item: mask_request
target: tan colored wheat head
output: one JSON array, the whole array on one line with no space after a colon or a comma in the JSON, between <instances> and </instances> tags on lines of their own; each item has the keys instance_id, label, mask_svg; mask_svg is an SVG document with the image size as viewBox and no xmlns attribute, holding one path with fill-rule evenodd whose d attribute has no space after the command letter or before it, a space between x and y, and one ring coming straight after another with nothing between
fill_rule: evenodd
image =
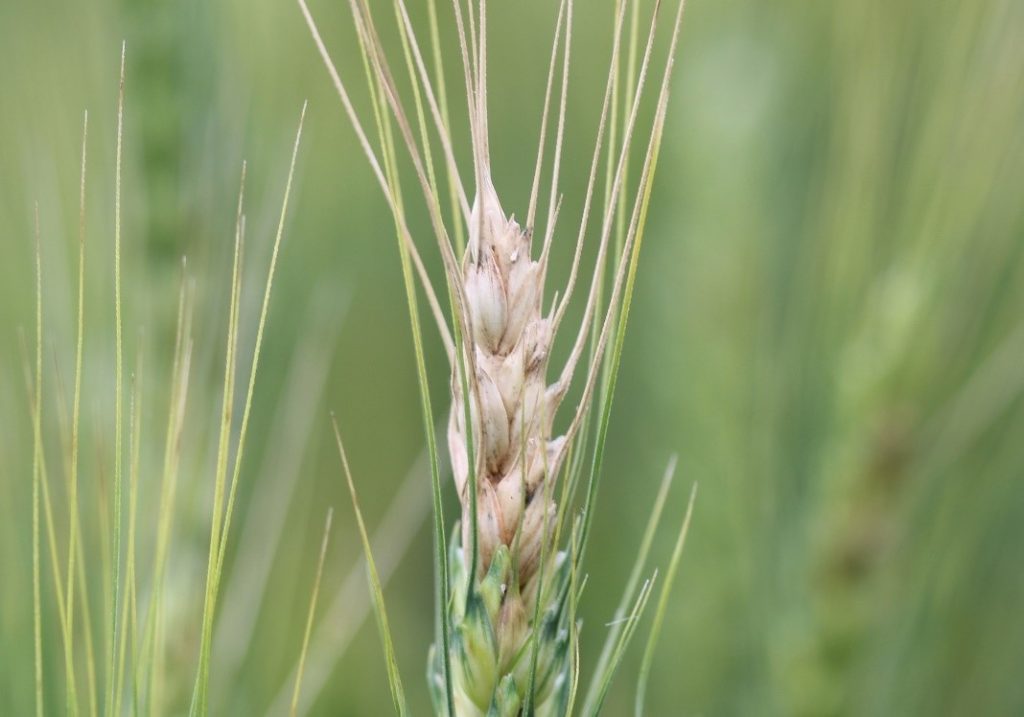
<instances>
[{"instance_id":1,"label":"tan colored wheat head","mask_svg":"<svg viewBox=\"0 0 1024 717\"><path fill-rule=\"evenodd\" d=\"M608 179L600 221L596 257L580 324L573 337L568 359L552 383L547 378L553 344L576 288L605 142L618 97L624 20L627 6L633 6L633 30L638 29L637 1L616 0L611 60L569 276L546 310L545 287L560 201L560 179L572 34L573 0L561 0L546 86L538 152L525 226L505 213L494 185L489 151L486 0L452 0L470 125L475 195L471 205L455 157L448 119L434 4L429 2L435 78L431 76L403 0L394 0L394 11L404 51L405 69L413 83L415 110L411 115L397 88L394 71L382 47L368 0L348 0L368 72L381 149L374 148L304 0L298 0L322 57L392 211L402 249L420 279L450 361L452 402L447 442L462 511L460 552L469 587L451 586L456 595L473 592L498 570L501 593L490 620L498 645L494 655L479 659L470 636L468 648L459 648L459 627L469 616L456 610L452 619L459 655L454 654L457 714L475 714L498 704L499 680L515 676L519 694L524 688L518 662L532 630L538 600L548 603L539 586L557 562L558 509L553 486L590 407L636 253L668 99L671 69L678 39L683 3L676 10L656 110L631 208L625 196L627 167L651 60L662 2L656 1L636 73L631 43L630 76L619 139L607 142ZM409 227L397 178L390 114L412 161L444 266L452 318L451 326L425 271ZM539 184L544 166L551 98L560 63L561 84L550 176L550 192L543 234L537 232ZM567 425L555 436L555 420L592 334L597 337L585 365L582 395ZM430 124L438 141L451 193L440 192L435 175ZM494 565L497 553L510 557L508 568ZM495 670L477 663L495 660ZM617 243L610 241L620 220ZM451 217L441 210L450 201ZM469 234L463 251L461 237Z\"/></svg>"}]
</instances>

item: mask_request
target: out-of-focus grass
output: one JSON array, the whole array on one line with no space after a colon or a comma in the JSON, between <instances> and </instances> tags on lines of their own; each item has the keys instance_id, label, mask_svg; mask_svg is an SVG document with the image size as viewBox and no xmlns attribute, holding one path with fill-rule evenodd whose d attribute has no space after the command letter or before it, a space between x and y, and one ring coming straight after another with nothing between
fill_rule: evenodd
<instances>
[{"instance_id":1,"label":"out-of-focus grass","mask_svg":"<svg viewBox=\"0 0 1024 717\"><path fill-rule=\"evenodd\" d=\"M585 604L584 655L594 660L668 455L679 451L681 477L670 506L681 517L689 478L701 481L701 493L647 694L649 714L1013 714L1024 710L1024 689L1014 667L1024 663L1024 443L1024 255L1024 8L1013 0L828 3L693 0L688 8L669 121L612 424ZM179 258L187 252L197 283L196 356L168 605L181 628L169 645L170 693L180 709L194 674L214 439L237 168L249 158L248 267L263 267L288 157L288 137L303 98L311 103L294 207L272 304L236 525L267 512L265 466L296 474L294 495L277 507L284 525L248 647L219 684L216 647L210 689L216 714L252 714L277 697L300 650L325 505L339 505L320 603L328 604L360 550L330 441L327 407L337 409L369 523L379 520L422 446L413 361L391 223L291 2L44 2L0 5L0 509L0 714L30 714L32 707L31 604L31 427L17 347L17 327L32 333L32 201L41 201L45 287L47 412L54 418L58 374L68 392L72 373L79 134L82 109L91 110L87 306L82 493L87 555L101 556L96 504L109 488L113 337L111 280L114 111L119 40L128 42L124 270L128 353L147 346L140 509L154 505L165 397L161 381L170 360ZM554 3L492 3L492 149L500 188L525 210ZM427 711L421 664L431 635L429 534L425 525L386 593L411 707ZM579 14L569 112L568 156L583 157L593 136L613 3L603 0ZM313 711L323 714L379 714L390 703L379 643L367 625L336 666ZM47 705L64 705L62 643L50 591L44 590ZM319 12L352 76L359 71L348 12L327 2ZM608 701L608 714L627 714L640 649L633 649ZM288 378L292 356L333 356L325 384ZM280 395L296 385L309 399L288 409L309 429L282 436ZM569 161L564 216L575 216L586 162ZM57 515L65 514L56 430L47 433ZM260 554L237 544L228 546L226 582ZM446 390L440 346L427 346L439 404ZM654 549L666 562L674 535L667 529ZM242 301L251 317L260 298L252 281ZM240 528L233 539L261 540L260 531ZM242 326L242 344L252 343L252 320ZM142 522L140 556L151 548ZM97 566L93 604L102 604Z\"/></svg>"}]
</instances>

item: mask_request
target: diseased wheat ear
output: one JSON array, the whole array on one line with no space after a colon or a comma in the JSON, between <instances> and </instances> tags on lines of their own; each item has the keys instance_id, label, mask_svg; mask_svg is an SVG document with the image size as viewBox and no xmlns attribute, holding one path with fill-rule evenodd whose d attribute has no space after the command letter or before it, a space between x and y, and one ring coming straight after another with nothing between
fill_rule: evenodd
<instances>
[{"instance_id":1,"label":"diseased wheat ear","mask_svg":"<svg viewBox=\"0 0 1024 717\"><path fill-rule=\"evenodd\" d=\"M597 181L622 54L622 36L627 0L616 3L609 69L569 277L547 313L542 304L558 210L574 0L560 0L546 87L538 153L524 227L504 211L493 181L489 148L487 62L488 22L486 0L452 0L466 99L476 192L471 208L454 157L454 145L425 64L404 0L393 0L411 82L426 96L430 117L417 96L414 115L403 104L391 66L382 47L368 0L349 0L365 62L370 70L381 149L372 146L306 5L298 0L322 57L392 211L401 242L419 259L399 195L390 120L380 127L380 116L392 117L421 188L445 270L453 326L449 330L424 271L420 273L451 362L451 407L447 440L461 507L461 539L451 547L450 598L442 607L441 630L451 651L431 657L431 684L438 712L458 715L559 713L575 688L567 633L571 618L570 573L579 559L556 551L560 521L552 487L590 406L609 340L642 231L642 217L667 105L668 79L677 43L683 5L679 3L639 187L614 252L611 240L619 211L625 211L626 171L651 63L661 2L656 2L619 143L613 137L608 148L609 174L593 273L567 361L550 386L546 375L553 343L577 287ZM433 173L427 126L437 132L457 210L447 219L470 236L463 256L456 256ZM533 241L545 155L552 93L558 67L562 67L546 224L539 248ZM553 436L556 415L582 359L589 335L595 337L584 378L582 396L564 430ZM584 544L589 514L581 525Z\"/></svg>"}]
</instances>

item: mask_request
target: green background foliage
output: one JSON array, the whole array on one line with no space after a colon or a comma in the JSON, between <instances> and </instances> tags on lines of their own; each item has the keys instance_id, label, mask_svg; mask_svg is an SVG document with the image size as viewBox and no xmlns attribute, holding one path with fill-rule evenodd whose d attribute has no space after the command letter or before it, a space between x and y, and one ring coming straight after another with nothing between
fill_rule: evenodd
<instances>
[{"instance_id":1,"label":"green background foliage","mask_svg":"<svg viewBox=\"0 0 1024 717\"><path fill-rule=\"evenodd\" d=\"M650 715L995 715L1024 713L1024 442L1024 5L1014 0L867 0L860 2L692 0L687 11L587 566L582 653L592 665L634 554L664 466L678 452L679 471L653 557L666 564L692 480L700 482L698 505L646 695ZM44 430L61 560L67 547L59 414L73 380L79 148L83 109L90 110L85 361L82 412L82 516L95 637L102 646L111 472L113 417L113 184L119 42L128 41L123 258L127 367L144 357L139 521L140 583L147 582L152 548L181 256L196 282L195 356L168 579L167 710L179 714L188 703L198 647L239 166L249 160L241 376L247 365L294 132L304 98L310 103L259 377L211 671L211 714L260 714L285 690L300 647L327 506L337 506L315 633L346 649L329 667L312 714L377 715L390 710L384 662L367 604L358 537L330 432L329 410L336 410L371 532L395 501L408 512L387 535L373 538L381 565L401 558L385 594L412 712L428 711L423 664L433 628L429 498L413 356L392 222L295 5L287 0L0 2L0 714L29 715L33 707L31 547L32 431L17 335L34 336L33 203L39 201L44 283ZM556 3L547 0L491 3L490 123L496 184L507 210L525 215ZM559 237L555 239L552 286L565 276L597 121L612 26L612 1L578 2ZM313 3L336 60L367 109L354 31L344 3ZM43 638L48 714L64 709L64 664L44 538ZM643 649L636 644L612 688L606 714L628 714ZM425 332L435 407L447 406L447 377L439 340ZM441 1L449 87L460 87L449 6ZM441 278L424 212L410 201L430 269ZM269 570L263 599L244 587L263 565Z\"/></svg>"}]
</instances>

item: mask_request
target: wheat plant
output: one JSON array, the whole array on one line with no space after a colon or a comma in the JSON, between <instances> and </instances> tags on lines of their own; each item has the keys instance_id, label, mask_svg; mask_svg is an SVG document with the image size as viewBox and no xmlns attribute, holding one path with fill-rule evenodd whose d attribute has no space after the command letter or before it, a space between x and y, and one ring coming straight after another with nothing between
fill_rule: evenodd
<instances>
[{"instance_id":1,"label":"wheat plant","mask_svg":"<svg viewBox=\"0 0 1024 717\"><path fill-rule=\"evenodd\" d=\"M312 36L393 215L406 288L433 479L437 632L428 660L428 684L439 716L596 714L656 583L654 574L641 582L642 569L673 472L669 470L620 608L585 693L581 688L579 603L585 581L583 562L594 513L613 395L668 104L671 74L683 13L682 1L671 10L656 3L648 20L637 2L619 1L611 18L612 48L581 216L568 234L574 237L570 274L553 293L546 289L563 189L560 183L573 35L574 2L561 0L555 22L536 165L524 224L503 209L492 168L488 122L488 2L452 2L468 118L469 138L455 137L448 104L435 3L429 0L430 40L426 45L417 37L404 0L391 3L402 51L397 62L387 54L369 1L349 0L371 100L369 118L358 110L305 1L298 0ZM417 290L423 290L449 362L451 403L446 444L461 509L453 536L443 514L437 438L425 363ZM425 205L444 272L444 290L436 289L420 255L422 240L414 235L399 167L399 147L404 147ZM382 595L365 529L361 527L395 708L408 712ZM680 550L672 558L638 684L636 711L642 713L646 674ZM637 128L648 85L655 83L653 120L645 132ZM660 78L653 79L659 25L670 10ZM577 326L565 322L578 285L589 280ZM640 176L628 181L634 140L643 137ZM558 336L568 337L568 357L559 369L550 367ZM457 160L462 141L472 158L470 190ZM566 422L557 420L577 375L581 381ZM551 182L545 216L541 222L540 187L546 170ZM548 136L555 82L560 84L552 148ZM597 239L593 270L583 268L584 245ZM339 433L338 445L355 501L355 490ZM412 107L399 88L404 80L411 86ZM596 194L604 170L603 204Z\"/></svg>"}]
</instances>

